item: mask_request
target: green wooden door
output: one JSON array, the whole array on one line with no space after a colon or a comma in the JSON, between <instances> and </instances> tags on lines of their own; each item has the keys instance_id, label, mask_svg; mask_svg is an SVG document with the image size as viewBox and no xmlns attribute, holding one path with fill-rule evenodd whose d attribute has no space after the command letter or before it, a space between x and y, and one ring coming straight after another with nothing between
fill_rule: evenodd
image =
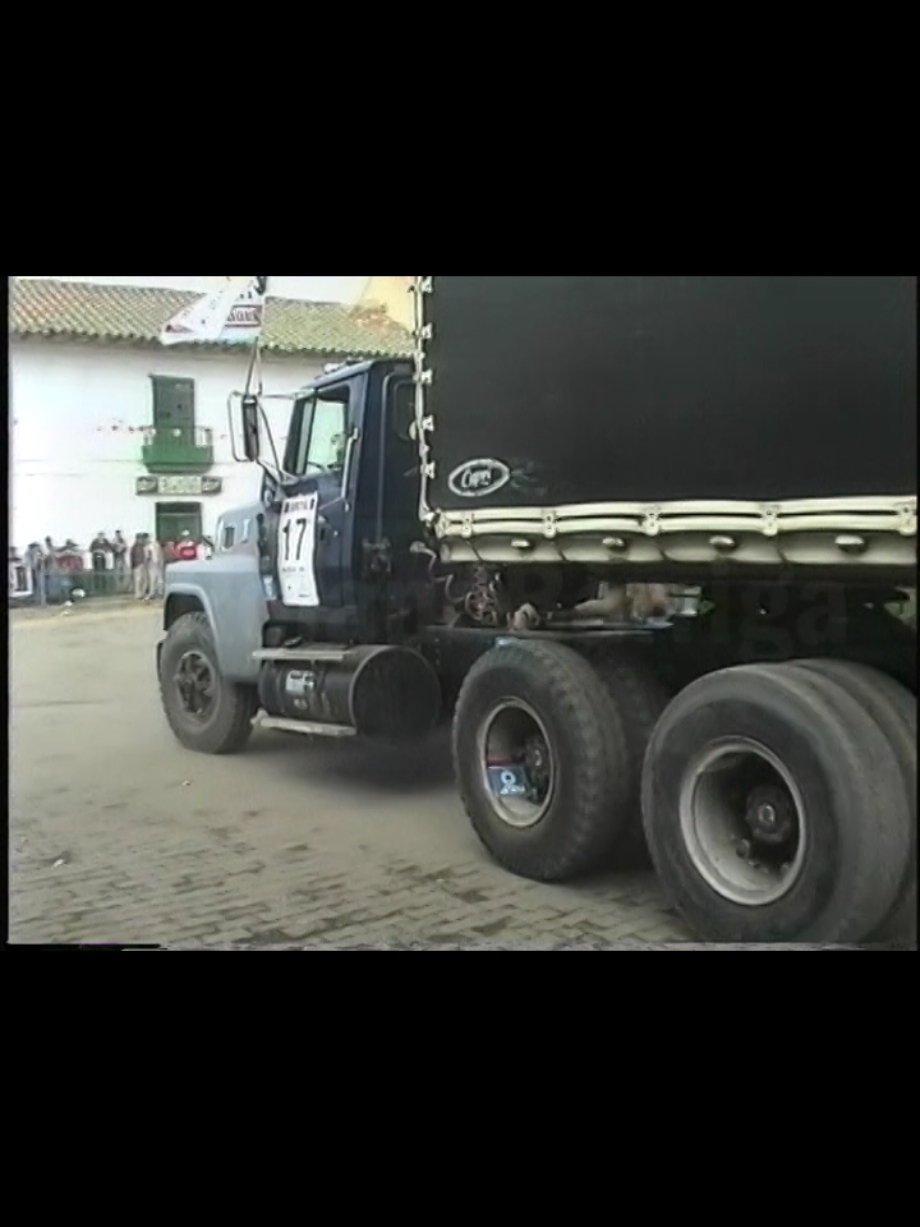
<instances>
[{"instance_id":1,"label":"green wooden door","mask_svg":"<svg viewBox=\"0 0 920 1227\"><path fill-rule=\"evenodd\" d=\"M200 503L156 503L156 534L158 542L165 543L170 541L176 542L180 539L184 531L188 531L194 541L200 541L203 527L202 509Z\"/></svg>"},{"instance_id":2,"label":"green wooden door","mask_svg":"<svg viewBox=\"0 0 920 1227\"><path fill-rule=\"evenodd\" d=\"M194 444L195 410L193 381L161 377L152 377L153 393L154 426L158 435L162 435L169 439L180 440L187 444Z\"/></svg>"}]
</instances>

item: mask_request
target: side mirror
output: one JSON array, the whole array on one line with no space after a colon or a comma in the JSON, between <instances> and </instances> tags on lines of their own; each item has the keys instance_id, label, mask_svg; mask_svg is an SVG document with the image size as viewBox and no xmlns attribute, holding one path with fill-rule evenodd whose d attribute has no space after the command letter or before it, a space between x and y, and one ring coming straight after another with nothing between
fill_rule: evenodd
<instances>
[{"instance_id":1,"label":"side mirror","mask_svg":"<svg viewBox=\"0 0 920 1227\"><path fill-rule=\"evenodd\" d=\"M249 462L258 462L261 452L260 443L259 400L257 396L250 394L242 396L242 422L244 455Z\"/></svg>"}]
</instances>

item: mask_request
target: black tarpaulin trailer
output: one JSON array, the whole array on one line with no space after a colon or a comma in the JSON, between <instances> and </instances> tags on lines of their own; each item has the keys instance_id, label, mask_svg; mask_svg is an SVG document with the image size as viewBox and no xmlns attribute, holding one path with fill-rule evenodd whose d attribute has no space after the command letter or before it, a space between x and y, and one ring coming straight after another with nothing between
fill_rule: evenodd
<instances>
[{"instance_id":1,"label":"black tarpaulin trailer","mask_svg":"<svg viewBox=\"0 0 920 1227\"><path fill-rule=\"evenodd\" d=\"M570 543L580 561L602 562L604 537L627 535L623 558L643 563L673 556L693 565L730 554L738 561L813 564L851 563L857 547L836 537L872 529L888 535L872 556L897 568L914 566L916 475L916 279L909 277L420 277L420 418L428 423L423 510L448 540L481 541L491 561L514 555L507 538ZM735 550L715 550L706 537L736 532Z\"/></svg>"}]
</instances>

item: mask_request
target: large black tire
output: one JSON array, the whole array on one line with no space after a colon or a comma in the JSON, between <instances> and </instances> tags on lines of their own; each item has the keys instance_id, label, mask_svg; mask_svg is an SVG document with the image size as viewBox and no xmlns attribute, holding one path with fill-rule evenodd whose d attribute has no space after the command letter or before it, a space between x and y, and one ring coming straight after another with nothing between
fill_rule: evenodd
<instances>
[{"instance_id":1,"label":"large black tire","mask_svg":"<svg viewBox=\"0 0 920 1227\"><path fill-rule=\"evenodd\" d=\"M619 869L649 868L651 863L642 821L641 794L643 765L650 739L671 698L671 693L649 665L634 654L616 653L599 658L595 663L597 670L619 712L625 735L627 751L625 769L628 792L624 822L619 836L609 855L610 866Z\"/></svg>"},{"instance_id":2,"label":"large black tire","mask_svg":"<svg viewBox=\"0 0 920 1227\"><path fill-rule=\"evenodd\" d=\"M910 852L910 812L895 751L872 717L840 686L826 677L787 667L753 665L731 669L699 679L676 698L660 722L649 744L643 778L643 812L650 852L661 883L691 928L704 940L753 943L768 942L860 943L876 930L894 905ZM727 813L724 772L706 778L721 803L693 806L688 781L703 779L701 754L718 754L730 742L758 748L758 757L771 756L799 793L798 820L805 825L785 875L782 866L768 894L754 869L741 887L725 885L738 881L750 857L727 839L703 832L721 829L713 815ZM704 844L717 852L704 855Z\"/></svg>"},{"instance_id":3,"label":"large black tire","mask_svg":"<svg viewBox=\"0 0 920 1227\"><path fill-rule=\"evenodd\" d=\"M209 755L231 755L245 748L252 731L252 721L258 706L256 688L229 683L220 676L214 639L207 617L204 613L196 612L182 616L170 627L161 652L159 678L161 697L166 718L176 738L188 749ZM207 663L214 680L214 701L204 719L186 712L175 676L181 660L190 653L195 653Z\"/></svg>"},{"instance_id":4,"label":"large black tire","mask_svg":"<svg viewBox=\"0 0 920 1227\"><path fill-rule=\"evenodd\" d=\"M453 758L460 796L475 831L494 859L519 876L545 882L565 881L605 863L628 815L628 752L622 722L605 685L592 667L572 649L552 641L510 641L491 650L472 667L460 692L453 724ZM543 812L534 825L523 828L511 825L502 817L489 784L481 743L498 708L514 701L525 703L542 724L555 770Z\"/></svg>"},{"instance_id":5,"label":"large black tire","mask_svg":"<svg viewBox=\"0 0 920 1227\"><path fill-rule=\"evenodd\" d=\"M864 665L836 660L821 659L797 662L789 667L806 669L833 679L864 707L880 727L896 753L910 810L910 852L893 910L879 928L866 939L874 943L916 943L917 928L917 699L907 689L890 677Z\"/></svg>"}]
</instances>

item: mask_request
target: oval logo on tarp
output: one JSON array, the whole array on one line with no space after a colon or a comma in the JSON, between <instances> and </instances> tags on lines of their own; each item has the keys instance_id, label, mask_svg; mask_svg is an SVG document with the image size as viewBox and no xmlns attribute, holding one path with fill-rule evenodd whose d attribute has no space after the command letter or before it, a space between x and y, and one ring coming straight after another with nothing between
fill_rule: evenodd
<instances>
[{"instance_id":1,"label":"oval logo on tarp","mask_svg":"<svg viewBox=\"0 0 920 1227\"><path fill-rule=\"evenodd\" d=\"M500 461L489 459L478 459L466 463L455 470L448 479L449 489L458 496L465 498L485 498L503 488L511 480L511 471L509 466Z\"/></svg>"}]
</instances>

